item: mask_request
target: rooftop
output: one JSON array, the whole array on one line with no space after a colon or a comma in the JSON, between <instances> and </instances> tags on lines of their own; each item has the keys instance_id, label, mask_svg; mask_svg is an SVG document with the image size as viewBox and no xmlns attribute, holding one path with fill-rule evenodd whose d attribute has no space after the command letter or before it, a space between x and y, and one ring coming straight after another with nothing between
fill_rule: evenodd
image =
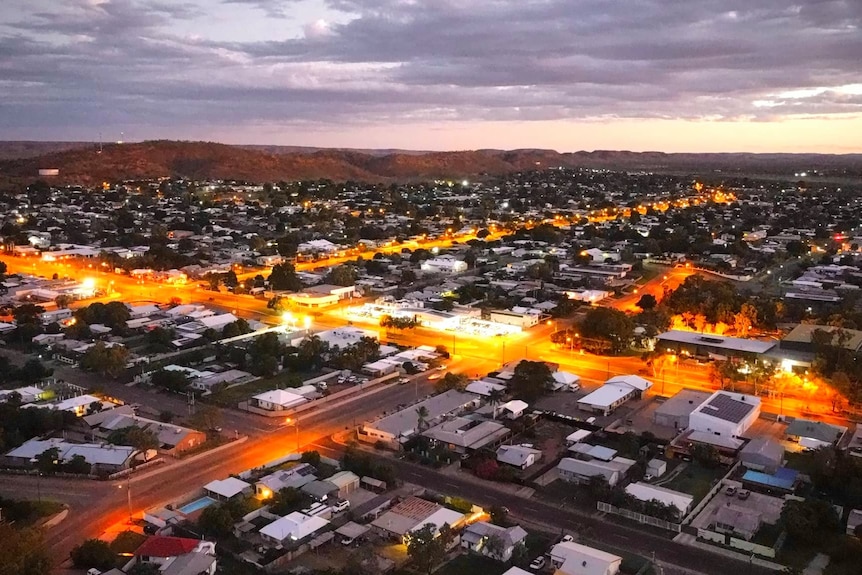
<instances>
[{"instance_id":1,"label":"rooftop","mask_svg":"<svg viewBox=\"0 0 862 575\"><path fill-rule=\"evenodd\" d=\"M731 337L678 330L672 330L658 335L658 341L705 346L744 353L762 354L776 346L776 341L762 341L750 339Z\"/></svg>"}]
</instances>

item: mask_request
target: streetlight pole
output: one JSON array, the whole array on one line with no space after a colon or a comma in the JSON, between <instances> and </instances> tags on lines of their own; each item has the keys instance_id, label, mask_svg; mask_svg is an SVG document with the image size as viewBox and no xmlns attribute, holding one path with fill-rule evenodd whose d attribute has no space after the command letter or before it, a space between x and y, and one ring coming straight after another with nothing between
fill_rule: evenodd
<instances>
[{"instance_id":1,"label":"streetlight pole","mask_svg":"<svg viewBox=\"0 0 862 575\"><path fill-rule=\"evenodd\" d=\"M131 497L131 472L130 470L126 477L127 478L126 489L127 508L128 514L128 523L131 524L133 520L132 506ZM118 485L118 489L123 489L123 484Z\"/></svg>"}]
</instances>

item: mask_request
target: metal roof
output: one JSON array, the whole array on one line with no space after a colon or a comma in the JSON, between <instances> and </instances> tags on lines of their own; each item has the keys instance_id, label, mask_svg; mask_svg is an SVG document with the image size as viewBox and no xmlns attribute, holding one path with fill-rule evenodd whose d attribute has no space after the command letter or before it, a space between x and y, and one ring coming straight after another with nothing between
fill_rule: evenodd
<instances>
[{"instance_id":1,"label":"metal roof","mask_svg":"<svg viewBox=\"0 0 862 575\"><path fill-rule=\"evenodd\" d=\"M738 399L725 393L716 393L713 397L703 403L697 411L715 418L734 423L739 423L755 408L755 404L745 401L746 395L738 395Z\"/></svg>"}]
</instances>

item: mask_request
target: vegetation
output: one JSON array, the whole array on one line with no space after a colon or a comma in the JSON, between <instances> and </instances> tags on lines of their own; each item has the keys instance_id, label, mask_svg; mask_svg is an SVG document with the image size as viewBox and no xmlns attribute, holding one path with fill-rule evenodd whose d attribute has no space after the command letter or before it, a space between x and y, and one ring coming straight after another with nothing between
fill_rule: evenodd
<instances>
[{"instance_id":1,"label":"vegetation","mask_svg":"<svg viewBox=\"0 0 862 575\"><path fill-rule=\"evenodd\" d=\"M108 543L99 539L88 539L73 548L70 554L74 567L80 569L94 568L105 571L114 567L118 559L117 555L110 547Z\"/></svg>"},{"instance_id":2,"label":"vegetation","mask_svg":"<svg viewBox=\"0 0 862 575\"><path fill-rule=\"evenodd\" d=\"M103 342L99 341L85 352L80 361L81 368L87 371L91 371L107 377L115 378L119 376L126 368L130 354L129 350L125 347L121 345L114 345L108 346Z\"/></svg>"},{"instance_id":3,"label":"vegetation","mask_svg":"<svg viewBox=\"0 0 862 575\"><path fill-rule=\"evenodd\" d=\"M519 363L514 370L514 374L510 381L510 385L513 395L529 403L533 402L547 392L548 386L552 383L553 379L551 370L546 363L539 361L530 361L524 360Z\"/></svg>"},{"instance_id":4,"label":"vegetation","mask_svg":"<svg viewBox=\"0 0 862 575\"><path fill-rule=\"evenodd\" d=\"M1 522L0 527L0 575L43 575L50 572L52 567L52 559L45 548L43 534L39 529L27 528L20 529L8 522Z\"/></svg>"},{"instance_id":5,"label":"vegetation","mask_svg":"<svg viewBox=\"0 0 862 575\"><path fill-rule=\"evenodd\" d=\"M429 523L418 529L411 532L407 541L407 554L416 569L421 572L430 575L443 560L446 552L454 536L448 525L441 527L438 534L435 525Z\"/></svg>"}]
</instances>

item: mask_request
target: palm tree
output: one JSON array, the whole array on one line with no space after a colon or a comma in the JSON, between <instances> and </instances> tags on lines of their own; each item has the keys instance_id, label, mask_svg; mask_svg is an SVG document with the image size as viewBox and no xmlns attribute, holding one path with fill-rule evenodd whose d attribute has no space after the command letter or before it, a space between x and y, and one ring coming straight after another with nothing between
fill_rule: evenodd
<instances>
[{"instance_id":1,"label":"palm tree","mask_svg":"<svg viewBox=\"0 0 862 575\"><path fill-rule=\"evenodd\" d=\"M502 389L492 389L488 395L488 399L492 406L493 411L492 414L492 419L496 420L496 412L498 404L501 402L505 395L505 391Z\"/></svg>"},{"instance_id":2,"label":"palm tree","mask_svg":"<svg viewBox=\"0 0 862 575\"><path fill-rule=\"evenodd\" d=\"M429 415L428 409L424 406L421 406L416 409L416 413L418 417L417 424L418 429L420 432L425 430L428 426L428 422L427 419Z\"/></svg>"}]
</instances>

